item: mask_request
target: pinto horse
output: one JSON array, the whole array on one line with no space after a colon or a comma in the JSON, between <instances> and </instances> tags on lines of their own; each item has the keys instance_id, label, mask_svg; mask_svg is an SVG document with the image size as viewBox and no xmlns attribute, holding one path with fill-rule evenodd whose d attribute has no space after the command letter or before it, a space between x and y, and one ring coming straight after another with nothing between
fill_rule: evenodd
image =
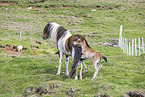
<instances>
[{"instance_id":1,"label":"pinto horse","mask_svg":"<svg viewBox=\"0 0 145 97\"><path fill-rule=\"evenodd\" d=\"M68 69L69 57L70 56L72 56L73 62L73 64L79 63L77 62L80 60L82 52L82 50L81 46L77 45L73 45L73 42L79 39L82 39L83 41L84 37L81 37L83 36L77 34L73 35L67 30L63 27L58 24L53 22L49 22L44 28L43 33L43 38L44 40L48 38L49 38L57 44L58 51L57 53L59 56L59 65L58 70L56 75L60 75L62 60L63 54L67 55L66 56L66 75L69 75ZM88 45L88 48L89 46L86 40L86 45Z\"/></svg>"},{"instance_id":2,"label":"pinto horse","mask_svg":"<svg viewBox=\"0 0 145 97\"><path fill-rule=\"evenodd\" d=\"M88 43L87 45L85 40L84 42L85 39L81 40L83 39L76 39L73 43L74 46L80 46L82 50L82 52L83 56L82 54L80 61L81 59L81 63L80 76L81 81L82 79L82 73L81 75L82 71L82 61L83 63L86 59L90 59L92 63L93 67L94 65L95 71L93 78L90 80L96 79L94 78L98 76L97 75L100 68L101 70L102 65L98 63L102 60L100 59L104 59L107 63L107 58L96 51L89 47L88 48ZM75 74L75 79L79 79L77 77L77 64L75 63L73 63L71 72L70 73L70 78L72 78Z\"/></svg>"}]
</instances>

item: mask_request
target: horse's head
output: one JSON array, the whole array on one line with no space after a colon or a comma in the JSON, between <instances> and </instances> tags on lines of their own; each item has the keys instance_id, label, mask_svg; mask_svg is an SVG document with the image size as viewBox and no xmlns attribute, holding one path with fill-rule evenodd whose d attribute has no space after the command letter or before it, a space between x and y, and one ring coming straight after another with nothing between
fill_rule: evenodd
<instances>
[{"instance_id":1,"label":"horse's head","mask_svg":"<svg viewBox=\"0 0 145 97\"><path fill-rule=\"evenodd\" d=\"M44 40L48 38L49 36L50 31L51 23L49 23L44 27L43 34L43 38Z\"/></svg>"},{"instance_id":2,"label":"horse's head","mask_svg":"<svg viewBox=\"0 0 145 97\"><path fill-rule=\"evenodd\" d=\"M43 34L43 38L44 40L48 38L48 35L47 34Z\"/></svg>"}]
</instances>

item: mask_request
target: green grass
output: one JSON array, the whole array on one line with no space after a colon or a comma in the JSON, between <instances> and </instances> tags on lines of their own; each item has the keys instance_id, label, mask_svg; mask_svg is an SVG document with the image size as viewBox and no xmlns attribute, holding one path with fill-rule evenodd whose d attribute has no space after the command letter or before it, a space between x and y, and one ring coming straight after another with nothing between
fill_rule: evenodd
<instances>
[{"instance_id":1,"label":"green grass","mask_svg":"<svg viewBox=\"0 0 145 97\"><path fill-rule=\"evenodd\" d=\"M133 1L128 1L104 0L81 0L60 0L56 1L52 0L48 0L45 2L40 3L39 0L9 0L10 6L0 5L0 44L4 45L8 44L12 46L15 45L21 45L29 48L25 51L24 51L22 55L18 55L13 53L5 52L5 50L0 47L0 97L9 97L24 96L24 92L28 86L34 86L35 90L40 86L50 91L52 94L43 94L43 96L72 96L76 97L80 96L82 97L86 96L93 97L96 95L100 95L104 93L110 95L111 97L124 96L128 91L132 91L145 92L145 53L140 56L128 56L123 53L120 48L111 47L102 45L95 45L99 42L105 42L109 39L118 39L120 25L123 25L123 36L129 39L133 38L144 37L145 35L144 20L145 16L144 9L144 1L135 0ZM44 26L50 21L56 22L61 25L68 29L73 34L79 33L85 36L90 46L95 50L103 54L108 57L108 62L106 63L102 61L101 63L103 66L99 72L98 76L95 80L91 81L94 73L94 68L91 64L90 60L86 61L89 71L88 73L85 73L85 69L83 69L83 80L77 80L69 79L65 74L65 60L63 60L62 71L60 76L56 76L58 65L58 56L54 54L57 50L56 46L51 40L42 40L42 33ZM35 45L41 47L38 49L31 49L31 45ZM36 9L27 9L28 6L41 7ZM31 91L30 95L38 95ZM38 44L34 41L39 41L43 44ZM19 37L20 32L22 32L22 38ZM71 59L70 57L69 67L71 67ZM90 11L96 8L96 11ZM53 85L58 85L52 88ZM14 5L17 3L18 7ZM13 56L17 56L13 58Z\"/></svg>"}]
</instances>

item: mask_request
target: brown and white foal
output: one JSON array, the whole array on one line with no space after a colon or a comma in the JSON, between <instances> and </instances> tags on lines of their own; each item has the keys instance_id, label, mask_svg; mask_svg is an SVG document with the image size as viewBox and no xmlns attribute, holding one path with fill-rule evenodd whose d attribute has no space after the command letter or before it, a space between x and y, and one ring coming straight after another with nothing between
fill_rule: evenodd
<instances>
[{"instance_id":1,"label":"brown and white foal","mask_svg":"<svg viewBox=\"0 0 145 97\"><path fill-rule=\"evenodd\" d=\"M82 68L82 61L83 63L86 59L90 59L92 63L93 67L94 65L95 71L93 78L91 80L95 79L95 76L96 78L99 70L102 66L102 65L98 63L102 60L100 59L104 59L107 63L107 58L96 51L92 49L89 47L88 48L88 44L85 43L87 43L84 38L82 41L82 39L78 39L74 41L73 44L75 46L80 46L82 49L82 53L83 55L81 57L81 61L82 59L81 64L80 78L82 81L82 74L81 76ZM72 67L72 69L70 73L70 77L73 77L74 73L75 75L75 79L77 79L77 64L74 63Z\"/></svg>"}]
</instances>

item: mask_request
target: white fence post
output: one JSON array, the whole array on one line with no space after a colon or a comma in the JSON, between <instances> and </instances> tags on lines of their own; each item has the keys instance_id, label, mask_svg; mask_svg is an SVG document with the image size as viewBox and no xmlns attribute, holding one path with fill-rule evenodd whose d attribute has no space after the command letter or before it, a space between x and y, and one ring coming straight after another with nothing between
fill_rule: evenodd
<instances>
[{"instance_id":1,"label":"white fence post","mask_svg":"<svg viewBox=\"0 0 145 97\"><path fill-rule=\"evenodd\" d=\"M122 44L122 29L123 25L121 25L120 28L119 41L118 47L119 46L121 49L122 47L121 48Z\"/></svg>"},{"instance_id":2,"label":"white fence post","mask_svg":"<svg viewBox=\"0 0 145 97\"><path fill-rule=\"evenodd\" d=\"M144 50L144 45L143 36L142 39L142 45L143 53L145 53Z\"/></svg>"},{"instance_id":3,"label":"white fence post","mask_svg":"<svg viewBox=\"0 0 145 97\"><path fill-rule=\"evenodd\" d=\"M127 55L129 55L128 48L128 42L127 40L126 47L127 51Z\"/></svg>"},{"instance_id":4,"label":"white fence post","mask_svg":"<svg viewBox=\"0 0 145 97\"><path fill-rule=\"evenodd\" d=\"M131 53L130 42L129 43L129 55L131 55Z\"/></svg>"},{"instance_id":5,"label":"white fence post","mask_svg":"<svg viewBox=\"0 0 145 97\"><path fill-rule=\"evenodd\" d=\"M136 41L136 37L135 39L135 54L137 57L137 50Z\"/></svg>"},{"instance_id":6,"label":"white fence post","mask_svg":"<svg viewBox=\"0 0 145 97\"><path fill-rule=\"evenodd\" d=\"M127 41L125 37L125 47L124 45L125 49L125 54L127 54Z\"/></svg>"},{"instance_id":7,"label":"white fence post","mask_svg":"<svg viewBox=\"0 0 145 97\"><path fill-rule=\"evenodd\" d=\"M140 38L138 38L138 44L139 54L140 56Z\"/></svg>"},{"instance_id":8,"label":"white fence post","mask_svg":"<svg viewBox=\"0 0 145 97\"><path fill-rule=\"evenodd\" d=\"M134 52L134 48L133 50L134 46L134 39L132 39L132 56Z\"/></svg>"},{"instance_id":9,"label":"white fence post","mask_svg":"<svg viewBox=\"0 0 145 97\"><path fill-rule=\"evenodd\" d=\"M124 37L122 40L122 47L124 53L124 48L125 50L124 45Z\"/></svg>"}]
</instances>

